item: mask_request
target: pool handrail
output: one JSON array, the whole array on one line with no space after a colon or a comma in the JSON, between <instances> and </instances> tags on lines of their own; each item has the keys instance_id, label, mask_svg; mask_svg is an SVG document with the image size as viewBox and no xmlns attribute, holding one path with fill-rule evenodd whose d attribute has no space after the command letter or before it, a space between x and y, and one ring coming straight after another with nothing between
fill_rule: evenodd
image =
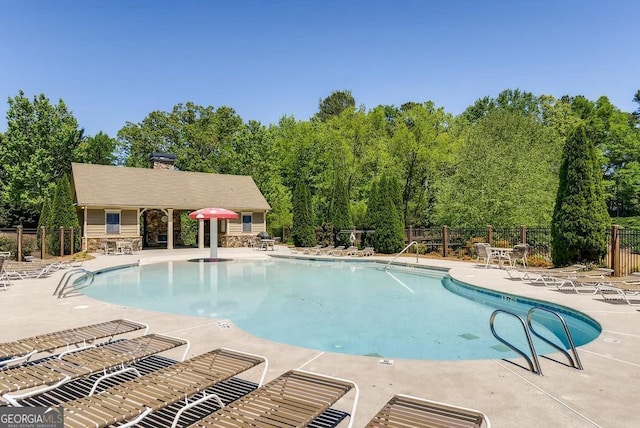
<instances>
[{"instance_id":1,"label":"pool handrail","mask_svg":"<svg viewBox=\"0 0 640 428\"><path fill-rule=\"evenodd\" d=\"M93 282L95 278L95 273L86 269L82 268L76 268L65 272L61 278L56 288L52 294L58 298L67 297L72 291L66 291L69 285L69 283L72 277L77 274L83 274L89 278L89 284L83 284L80 288L73 287L73 291L77 291L83 288L90 286Z\"/></svg>"},{"instance_id":2,"label":"pool handrail","mask_svg":"<svg viewBox=\"0 0 640 428\"><path fill-rule=\"evenodd\" d=\"M418 242L416 241L411 241L407 246L390 261L384 266L383 270L386 270L388 267L390 265L413 245L417 246L416 247L416 263L418 263Z\"/></svg>"},{"instance_id":3,"label":"pool handrail","mask_svg":"<svg viewBox=\"0 0 640 428\"><path fill-rule=\"evenodd\" d=\"M531 308L528 312L527 317L527 323L530 331L537 337L563 354L569 361L572 367L580 370L584 370L576 349L572 336L564 319L561 315L554 311L540 306L536 306ZM573 354L573 358L566 350L549 340L534 329L532 323L533 313L536 311L543 311L554 315L562 324L566 339Z\"/></svg>"}]
</instances>

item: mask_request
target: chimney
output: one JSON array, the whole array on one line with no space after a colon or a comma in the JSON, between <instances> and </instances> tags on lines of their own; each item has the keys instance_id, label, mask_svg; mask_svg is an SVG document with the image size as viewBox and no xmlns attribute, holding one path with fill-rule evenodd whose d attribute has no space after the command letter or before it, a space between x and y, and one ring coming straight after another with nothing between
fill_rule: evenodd
<instances>
[{"instance_id":1,"label":"chimney","mask_svg":"<svg viewBox=\"0 0 640 428\"><path fill-rule=\"evenodd\" d=\"M151 163L151 169L161 169L174 170L175 154L155 152L149 155L149 159Z\"/></svg>"}]
</instances>

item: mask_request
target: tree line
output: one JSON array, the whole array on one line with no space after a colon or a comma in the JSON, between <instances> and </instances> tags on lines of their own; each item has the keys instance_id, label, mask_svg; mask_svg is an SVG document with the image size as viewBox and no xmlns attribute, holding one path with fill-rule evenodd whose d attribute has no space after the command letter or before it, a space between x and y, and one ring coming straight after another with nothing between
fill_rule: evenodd
<instances>
[{"instance_id":1,"label":"tree line","mask_svg":"<svg viewBox=\"0 0 640 428\"><path fill-rule=\"evenodd\" d=\"M603 96L594 101L581 96L555 97L508 89L493 97L482 97L457 116L430 101L377 106L370 109L358 104L349 90L337 91L320 100L317 113L307 121L284 115L277 123L266 125L254 120L244 120L230 107L200 106L190 102L175 105L171 111L152 111L139 123L127 122L114 137L101 133L88 137L62 99L54 105L42 93L30 99L22 92L8 99L7 130L0 134L0 175L1 195L0 226L37 226L44 200L52 197L56 181L70 172L71 161L148 167L148 155L153 152L169 152L176 155L176 165L180 170L230 174L251 175L271 206L267 221L274 234L293 228L295 188L306 187L311 225L318 227L369 229L380 221L370 208L376 205L382 177L400 192L393 203L402 226L425 227L444 225L463 227L550 225L554 214L565 143L579 125L584 127L585 136L593 143L607 212L613 217L630 218L640 215L640 109L624 113ZM640 90L632 97L640 106Z\"/></svg>"}]
</instances>

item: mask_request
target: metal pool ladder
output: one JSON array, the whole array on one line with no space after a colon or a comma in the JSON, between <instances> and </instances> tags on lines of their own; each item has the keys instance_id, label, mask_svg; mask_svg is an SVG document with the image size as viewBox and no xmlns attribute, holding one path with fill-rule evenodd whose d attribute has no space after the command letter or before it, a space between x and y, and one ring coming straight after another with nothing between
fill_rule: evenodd
<instances>
[{"instance_id":1,"label":"metal pool ladder","mask_svg":"<svg viewBox=\"0 0 640 428\"><path fill-rule=\"evenodd\" d=\"M569 360L569 364L575 369L584 370L580 360L570 332L566 323L560 314L552 310L543 307L535 306L528 311L526 324L523 318L509 311L498 309L493 312L490 318L490 326L492 333L496 339L523 357L527 362L531 371L539 375L543 375L536 350L533 341L531 337L531 333L555 349L559 351ZM561 323L568 343L573 355L572 356L565 350L545 337L535 330L532 323L533 316L536 311L544 311L556 317ZM517 319L520 323L526 336L531 355L531 358L524 352L503 338L495 331L494 324L495 318L500 313L506 314Z\"/></svg>"},{"instance_id":2,"label":"metal pool ladder","mask_svg":"<svg viewBox=\"0 0 640 428\"><path fill-rule=\"evenodd\" d=\"M91 285L95 278L95 273L83 268L76 268L65 272L61 278L53 294L59 298L67 297L73 293L78 291ZM76 286L75 287L74 282L71 282L71 278L81 274L89 281Z\"/></svg>"},{"instance_id":3,"label":"metal pool ladder","mask_svg":"<svg viewBox=\"0 0 640 428\"><path fill-rule=\"evenodd\" d=\"M386 270L388 267L390 265L399 257L409 249L412 245L416 245L416 263L418 263L418 248L417 246L418 242L416 241L412 241L399 253L390 261L384 266L383 270Z\"/></svg>"}]
</instances>

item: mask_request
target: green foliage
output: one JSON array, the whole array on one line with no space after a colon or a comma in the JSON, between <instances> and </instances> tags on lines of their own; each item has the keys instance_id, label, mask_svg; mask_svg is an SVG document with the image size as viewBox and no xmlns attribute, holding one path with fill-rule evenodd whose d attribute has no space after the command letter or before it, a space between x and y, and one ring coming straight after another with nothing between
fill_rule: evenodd
<instances>
[{"instance_id":1,"label":"green foliage","mask_svg":"<svg viewBox=\"0 0 640 428\"><path fill-rule=\"evenodd\" d=\"M233 168L231 155L234 137L242 126L242 120L233 109L223 106L216 109L210 106L204 107L189 102L185 104L177 104L171 112L153 111L139 124L128 123L118 133L118 144L119 162L127 166L149 167L148 155L153 152L168 152L176 155L176 165L180 170L217 173L229 173Z\"/></svg>"},{"instance_id":2,"label":"green foliage","mask_svg":"<svg viewBox=\"0 0 640 428\"><path fill-rule=\"evenodd\" d=\"M16 258L18 247L17 234L0 233L0 251L9 251L13 260L18 259ZM23 234L22 239L22 253L23 257L30 255L39 248L35 236Z\"/></svg>"},{"instance_id":3,"label":"green foliage","mask_svg":"<svg viewBox=\"0 0 640 428\"><path fill-rule=\"evenodd\" d=\"M82 139L82 131L78 129L78 123L61 99L57 105L51 105L48 98L41 94L30 101L21 90L17 96L8 100L7 121L7 131L3 134L0 146L0 174L2 215L0 220L4 226L13 226L21 223L26 227L35 227L44 198L52 194L54 183L65 174L69 173L76 148Z\"/></svg>"},{"instance_id":4,"label":"green foliage","mask_svg":"<svg viewBox=\"0 0 640 428\"><path fill-rule=\"evenodd\" d=\"M383 173L378 184L372 188L372 192L369 207L368 215L372 222L375 232L373 239L374 247L377 252L391 254L400 252L404 246L404 224L401 208L401 202L402 198L399 184L395 178L389 177Z\"/></svg>"},{"instance_id":5,"label":"green foliage","mask_svg":"<svg viewBox=\"0 0 640 428\"><path fill-rule=\"evenodd\" d=\"M341 230L352 229L352 222L350 212L350 208L348 192L345 183L338 179L336 182L333 200L331 204L330 217L332 225L336 234ZM336 236L336 241L339 241L339 245L344 245L349 243L348 236Z\"/></svg>"},{"instance_id":6,"label":"green foliage","mask_svg":"<svg viewBox=\"0 0 640 428\"><path fill-rule=\"evenodd\" d=\"M48 250L53 254L60 254L59 232L59 228L74 228L74 241L72 249L69 239L65 239L65 245L64 254L72 254L79 250L80 246L80 230L78 216L74 204L70 184L66 174L57 181L48 224L48 228L52 231L52 238L48 243Z\"/></svg>"},{"instance_id":7,"label":"green foliage","mask_svg":"<svg viewBox=\"0 0 640 428\"><path fill-rule=\"evenodd\" d=\"M180 234L183 245L188 246L192 246L196 244L196 237L198 229L198 220L194 220L190 219L188 213L181 213L180 218Z\"/></svg>"},{"instance_id":8,"label":"green foliage","mask_svg":"<svg viewBox=\"0 0 640 428\"><path fill-rule=\"evenodd\" d=\"M319 110L314 117L316 119L322 122L326 121L335 116L339 116L344 111L349 108L355 108L355 100L350 91L346 90L347 91L336 91L324 99L320 100L319 105Z\"/></svg>"},{"instance_id":9,"label":"green foliage","mask_svg":"<svg viewBox=\"0 0 640 428\"><path fill-rule=\"evenodd\" d=\"M75 161L82 163L96 164L111 165L115 163L116 159L115 152L117 143L115 139L111 138L106 134L100 132L92 137L88 137L83 139L75 150Z\"/></svg>"},{"instance_id":10,"label":"green foliage","mask_svg":"<svg viewBox=\"0 0 640 428\"><path fill-rule=\"evenodd\" d=\"M310 247L316 244L313 221L313 217L311 201L311 195L307 185L301 178L298 182L294 190L293 197L293 223L292 236L294 245L298 247Z\"/></svg>"},{"instance_id":11,"label":"green foliage","mask_svg":"<svg viewBox=\"0 0 640 428\"><path fill-rule=\"evenodd\" d=\"M552 224L553 263L558 267L574 263L598 263L606 253L606 227L610 225L610 219L606 209L601 173L593 144L587 136L585 126L580 124L565 143L558 190Z\"/></svg>"},{"instance_id":12,"label":"green foliage","mask_svg":"<svg viewBox=\"0 0 640 428\"><path fill-rule=\"evenodd\" d=\"M562 148L562 141L559 135L530 115L508 109L494 108L474 124L464 126L460 136L462 144L450 176L441 180L438 185L435 206L435 223L465 227L485 227L490 224L504 226L550 224L558 179L559 161Z\"/></svg>"},{"instance_id":13,"label":"green foliage","mask_svg":"<svg viewBox=\"0 0 640 428\"><path fill-rule=\"evenodd\" d=\"M37 245L41 247L41 242L42 236L41 232L43 226L45 229L50 226L51 221L52 199L51 197L46 197L43 202L42 208L40 214L37 227L38 232L37 233Z\"/></svg>"}]
</instances>

